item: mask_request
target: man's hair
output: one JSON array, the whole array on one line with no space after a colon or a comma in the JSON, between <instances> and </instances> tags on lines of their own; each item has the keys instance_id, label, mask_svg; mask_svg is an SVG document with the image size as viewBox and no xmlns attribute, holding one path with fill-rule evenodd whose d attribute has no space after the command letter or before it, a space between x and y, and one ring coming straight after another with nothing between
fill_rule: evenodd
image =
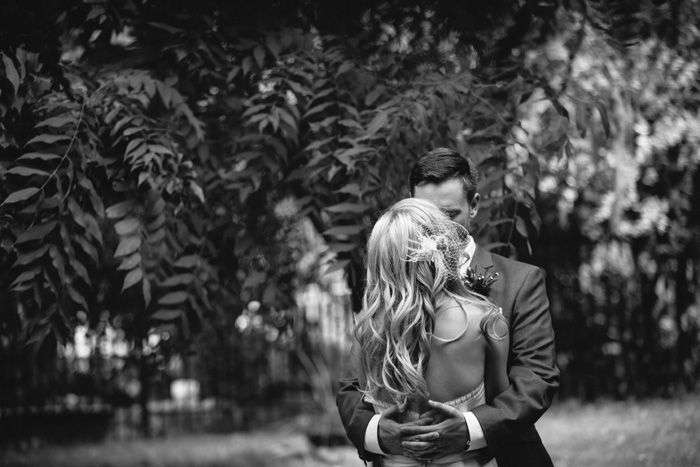
<instances>
[{"instance_id":1,"label":"man's hair","mask_svg":"<svg viewBox=\"0 0 700 467\"><path fill-rule=\"evenodd\" d=\"M420 157L412 169L409 176L409 184L411 197L415 195L415 187L425 183L431 183L438 184L451 179L461 179L463 186L463 191L467 201L471 201L476 193L477 185L479 177L476 168L470 159L451 149L445 148L439 148L430 151Z\"/></svg>"}]
</instances>

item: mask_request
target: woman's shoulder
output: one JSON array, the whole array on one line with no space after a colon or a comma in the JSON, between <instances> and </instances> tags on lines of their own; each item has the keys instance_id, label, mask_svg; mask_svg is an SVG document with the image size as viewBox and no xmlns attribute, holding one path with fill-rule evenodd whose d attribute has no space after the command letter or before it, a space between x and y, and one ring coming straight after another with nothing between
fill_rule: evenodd
<instances>
[{"instance_id":1,"label":"woman's shoulder","mask_svg":"<svg viewBox=\"0 0 700 467\"><path fill-rule=\"evenodd\" d=\"M494 306L486 310L480 321L480 326L482 333L486 335L491 340L499 341L508 336L509 330L508 322L502 313L501 309Z\"/></svg>"}]
</instances>

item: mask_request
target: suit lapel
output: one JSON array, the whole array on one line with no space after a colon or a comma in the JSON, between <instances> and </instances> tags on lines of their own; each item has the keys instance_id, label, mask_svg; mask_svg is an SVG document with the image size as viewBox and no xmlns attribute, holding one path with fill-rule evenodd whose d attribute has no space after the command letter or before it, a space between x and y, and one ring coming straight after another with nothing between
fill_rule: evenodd
<instances>
[{"instance_id":1,"label":"suit lapel","mask_svg":"<svg viewBox=\"0 0 700 467\"><path fill-rule=\"evenodd\" d=\"M471 265L470 265L475 272L485 272L489 268L493 268L493 259L491 254L485 249L481 248L477 245Z\"/></svg>"}]
</instances>

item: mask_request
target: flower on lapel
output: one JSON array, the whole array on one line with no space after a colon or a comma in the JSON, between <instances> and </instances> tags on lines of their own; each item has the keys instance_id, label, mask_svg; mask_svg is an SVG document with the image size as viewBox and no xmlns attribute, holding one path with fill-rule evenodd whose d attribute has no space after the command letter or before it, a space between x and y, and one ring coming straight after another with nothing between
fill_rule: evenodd
<instances>
[{"instance_id":1,"label":"flower on lapel","mask_svg":"<svg viewBox=\"0 0 700 467\"><path fill-rule=\"evenodd\" d=\"M474 292L483 295L487 295L493 283L500 277L498 271L492 274L488 273L488 269L487 267L483 273L477 273L472 267L468 267L464 276L464 282L467 287Z\"/></svg>"}]
</instances>

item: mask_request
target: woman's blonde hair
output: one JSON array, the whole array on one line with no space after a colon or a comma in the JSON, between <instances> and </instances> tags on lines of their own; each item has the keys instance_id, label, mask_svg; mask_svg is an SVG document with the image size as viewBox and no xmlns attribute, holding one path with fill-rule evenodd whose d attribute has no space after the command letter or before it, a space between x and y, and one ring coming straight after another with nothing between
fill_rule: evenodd
<instances>
[{"instance_id":1,"label":"woman's blonde hair","mask_svg":"<svg viewBox=\"0 0 700 467\"><path fill-rule=\"evenodd\" d=\"M410 198L396 203L381 216L373 228L367 247L366 272L366 285L363 301L363 308L357 319L354 334L359 344L359 371L365 383L365 392L375 398L390 399L403 407L410 400L428 396L427 384L424 378L424 371L430 356L430 343L435 321L437 297L442 293L454 294L461 302L468 302L491 309L496 308L486 298L468 291L459 277L459 261L454 257L455 250L438 252L439 262L434 255L417 256L416 251L435 230L435 226L453 225L457 228L464 228L451 221L433 204L425 200ZM465 250L463 244L457 256Z\"/></svg>"}]
</instances>

